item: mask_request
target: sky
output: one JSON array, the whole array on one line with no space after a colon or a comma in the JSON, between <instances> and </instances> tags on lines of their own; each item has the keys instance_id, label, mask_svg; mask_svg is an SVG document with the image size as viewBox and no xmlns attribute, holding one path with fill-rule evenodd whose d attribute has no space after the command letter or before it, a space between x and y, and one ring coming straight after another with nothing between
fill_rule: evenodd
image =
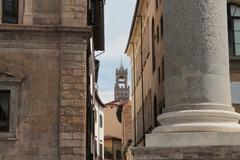
<instances>
[{"instance_id":1,"label":"sky","mask_svg":"<svg viewBox=\"0 0 240 160\"><path fill-rule=\"evenodd\" d=\"M98 84L99 94L101 99L104 103L114 100L115 71L120 65L122 60L124 67L128 68L128 79L129 85L131 81L130 79L131 75L130 64L130 58L124 53L127 43L131 26L134 11L136 2L136 0L106 0L105 9L105 53L97 57L100 61L100 68Z\"/></svg>"}]
</instances>

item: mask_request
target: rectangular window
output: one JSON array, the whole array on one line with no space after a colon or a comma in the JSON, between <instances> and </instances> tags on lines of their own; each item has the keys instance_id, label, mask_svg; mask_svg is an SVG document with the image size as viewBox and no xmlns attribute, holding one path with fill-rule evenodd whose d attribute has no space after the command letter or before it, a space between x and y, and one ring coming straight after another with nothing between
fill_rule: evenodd
<instances>
[{"instance_id":1,"label":"rectangular window","mask_svg":"<svg viewBox=\"0 0 240 160\"><path fill-rule=\"evenodd\" d=\"M239 56L240 54L240 20L238 19L234 19L234 33L235 47L235 55Z\"/></svg>"},{"instance_id":2,"label":"rectangular window","mask_svg":"<svg viewBox=\"0 0 240 160\"><path fill-rule=\"evenodd\" d=\"M162 80L164 83L165 78L164 65L164 55L162 58Z\"/></svg>"},{"instance_id":3,"label":"rectangular window","mask_svg":"<svg viewBox=\"0 0 240 160\"><path fill-rule=\"evenodd\" d=\"M159 42L160 36L159 26L157 26L157 42Z\"/></svg>"},{"instance_id":4,"label":"rectangular window","mask_svg":"<svg viewBox=\"0 0 240 160\"><path fill-rule=\"evenodd\" d=\"M164 32L163 21L163 16L161 16L161 39L163 39Z\"/></svg>"},{"instance_id":5,"label":"rectangular window","mask_svg":"<svg viewBox=\"0 0 240 160\"><path fill-rule=\"evenodd\" d=\"M156 6L156 11L158 8L158 4L159 6L158 1L159 0L155 0Z\"/></svg>"},{"instance_id":6,"label":"rectangular window","mask_svg":"<svg viewBox=\"0 0 240 160\"><path fill-rule=\"evenodd\" d=\"M100 120L99 120L100 122L100 126L102 129L103 125L103 118L101 114L100 116Z\"/></svg>"},{"instance_id":7,"label":"rectangular window","mask_svg":"<svg viewBox=\"0 0 240 160\"><path fill-rule=\"evenodd\" d=\"M17 24L18 22L18 0L3 0L3 23L10 23Z\"/></svg>"},{"instance_id":8,"label":"rectangular window","mask_svg":"<svg viewBox=\"0 0 240 160\"><path fill-rule=\"evenodd\" d=\"M118 150L117 149L116 154L117 159L121 159L121 152L122 151Z\"/></svg>"},{"instance_id":9,"label":"rectangular window","mask_svg":"<svg viewBox=\"0 0 240 160\"><path fill-rule=\"evenodd\" d=\"M99 156L97 154L97 142L98 141L94 140L94 149L95 157Z\"/></svg>"},{"instance_id":10,"label":"rectangular window","mask_svg":"<svg viewBox=\"0 0 240 160\"><path fill-rule=\"evenodd\" d=\"M103 144L99 144L99 155L102 160L103 157Z\"/></svg>"},{"instance_id":11,"label":"rectangular window","mask_svg":"<svg viewBox=\"0 0 240 160\"><path fill-rule=\"evenodd\" d=\"M10 105L10 91L8 90L0 90L0 132L9 132L9 121Z\"/></svg>"},{"instance_id":12,"label":"rectangular window","mask_svg":"<svg viewBox=\"0 0 240 160\"><path fill-rule=\"evenodd\" d=\"M159 85L161 82L161 69L162 68L158 67L158 77Z\"/></svg>"}]
</instances>

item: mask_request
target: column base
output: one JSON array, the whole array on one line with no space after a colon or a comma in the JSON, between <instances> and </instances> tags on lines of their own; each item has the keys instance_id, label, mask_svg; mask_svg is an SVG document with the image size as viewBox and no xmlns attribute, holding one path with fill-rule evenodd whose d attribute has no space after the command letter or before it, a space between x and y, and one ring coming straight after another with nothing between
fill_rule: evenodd
<instances>
[{"instance_id":1,"label":"column base","mask_svg":"<svg viewBox=\"0 0 240 160\"><path fill-rule=\"evenodd\" d=\"M161 125L153 130L153 133L161 133L192 132L240 132L240 125L238 124L240 119L240 114L231 111L213 110L182 110L184 111L169 112L162 114L158 116L158 121Z\"/></svg>"},{"instance_id":2,"label":"column base","mask_svg":"<svg viewBox=\"0 0 240 160\"><path fill-rule=\"evenodd\" d=\"M170 148L154 147L134 148L131 149L134 156L134 160L239 160L240 158L240 146L220 146L210 147L206 146L204 147L178 147Z\"/></svg>"},{"instance_id":3,"label":"column base","mask_svg":"<svg viewBox=\"0 0 240 160\"><path fill-rule=\"evenodd\" d=\"M215 146L239 146L240 148L240 132L189 132L184 132L182 133L158 133L156 134L154 133L146 135L146 146L149 147L194 147Z\"/></svg>"}]
</instances>

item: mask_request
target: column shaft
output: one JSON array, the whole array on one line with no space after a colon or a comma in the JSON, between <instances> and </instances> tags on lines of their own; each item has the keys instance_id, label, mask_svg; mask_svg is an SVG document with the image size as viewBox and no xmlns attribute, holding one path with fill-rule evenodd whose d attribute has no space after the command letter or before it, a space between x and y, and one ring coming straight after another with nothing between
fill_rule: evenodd
<instances>
[{"instance_id":1,"label":"column shaft","mask_svg":"<svg viewBox=\"0 0 240 160\"><path fill-rule=\"evenodd\" d=\"M238 123L240 118L239 114L235 113L231 103L230 87L229 68L227 22L226 0L166 0L164 3L165 46L166 44L165 69L166 77L165 86L166 106L165 113L159 116L158 119L162 126L155 129L154 132L231 132L240 131Z\"/></svg>"}]
</instances>

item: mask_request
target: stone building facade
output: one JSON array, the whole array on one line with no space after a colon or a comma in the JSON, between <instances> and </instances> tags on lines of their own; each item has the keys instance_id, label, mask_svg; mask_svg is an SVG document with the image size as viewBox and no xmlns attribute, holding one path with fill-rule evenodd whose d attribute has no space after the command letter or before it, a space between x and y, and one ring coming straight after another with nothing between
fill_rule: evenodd
<instances>
[{"instance_id":1,"label":"stone building facade","mask_svg":"<svg viewBox=\"0 0 240 160\"><path fill-rule=\"evenodd\" d=\"M190 159L239 159L240 142L236 140L240 133L239 126L239 115L233 111L239 111L239 104L233 101L233 105L235 109L232 107L230 85L231 83L232 89L239 84L239 49L238 42L239 38L238 34L239 30L239 1L211 0L196 1L188 0L184 1L172 0L166 0L146 1L138 0L126 52L130 56L132 61L133 81L133 107L135 111L133 114L135 146L148 146L141 148L133 148L134 155L134 159L140 160L149 159L181 159L185 160ZM146 112L147 109L144 90L149 87L144 82L144 76L151 82L151 91L155 89L162 93L155 104L155 98L150 99L153 113L149 114L153 116L157 115L160 125L150 132L144 123L149 119ZM145 72L147 64L144 60L146 52L145 47L150 46L149 60L149 64L153 69L153 73ZM159 79L154 73L154 69L157 65L162 67L161 79L163 79L162 87L154 83ZM145 24L151 18L151 22L146 25L152 29L147 32L151 35L149 39L150 45L145 41ZM159 17L158 12L160 12L160 24L153 21L155 17ZM136 91L138 88L139 80L143 81L140 91ZM158 37L162 37L160 43L161 48L157 48ZM232 92L232 98L240 93L238 88L237 92ZM159 58L155 62L156 52ZM143 122L143 126L139 125L138 121ZM158 105L162 98L164 101ZM155 13L151 7L156 9ZM138 110L141 112L139 117ZM158 24L161 26L159 30ZM154 109L157 105L158 109ZM145 101L140 102L141 99Z\"/></svg>"},{"instance_id":2,"label":"stone building facade","mask_svg":"<svg viewBox=\"0 0 240 160\"><path fill-rule=\"evenodd\" d=\"M161 114L165 107L165 101L164 86L165 82L164 63L165 46L164 41L164 26L163 21L164 17L163 13L164 9L164 0L157 0L153 1L149 0L146 1L138 0L136 6L130 35L127 47L125 51L131 59L132 73L132 97L132 103L134 111L132 115L134 127L133 129L135 145L144 146L145 134L150 133L153 128L159 124L156 120L158 115ZM232 88L232 97L236 97L240 97L239 93L240 91L238 87L240 79L239 76L239 65L240 63L238 53L238 48L234 49L229 49L230 69L230 77ZM229 17L229 39L234 39L230 34L234 34L233 23L237 24L238 13L239 9L237 7L237 12L235 16ZM228 5L226 6L229 10L230 4L235 6L231 7L233 8L240 5L240 1L236 0L234 1L228 0ZM239 105L239 98L235 102L233 98L233 104L237 112L240 112ZM229 41L230 48L234 47L233 45L238 42ZM235 22L230 23L230 19ZM236 44L235 47L239 47Z\"/></svg>"},{"instance_id":3,"label":"stone building facade","mask_svg":"<svg viewBox=\"0 0 240 160\"><path fill-rule=\"evenodd\" d=\"M89 128L87 121L88 114L87 110L88 106L90 78L89 66L94 64L90 57L94 57L94 50L103 50L101 46L97 48L92 48L94 39L92 35L100 36L103 33L96 32L93 34L92 26L93 22L89 20L95 8L89 8L94 6L91 1L83 0L49 0L45 1L21 0L12 0L14 1L3 0L0 4L0 96L0 102L6 115L7 129L0 129L0 160L78 160L90 159L91 154L87 146L89 142L87 135ZM9 99L3 98L8 95Z\"/></svg>"}]
</instances>

